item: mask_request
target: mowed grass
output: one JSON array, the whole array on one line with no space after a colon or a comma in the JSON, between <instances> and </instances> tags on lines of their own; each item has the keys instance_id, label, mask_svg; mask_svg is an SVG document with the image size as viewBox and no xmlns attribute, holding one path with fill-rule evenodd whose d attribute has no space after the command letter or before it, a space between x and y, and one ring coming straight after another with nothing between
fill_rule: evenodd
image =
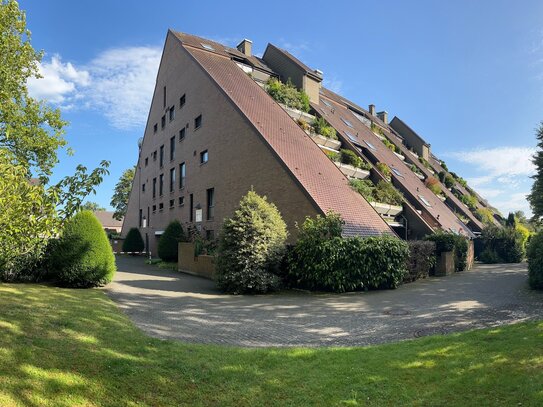
<instances>
[{"instance_id":1,"label":"mowed grass","mask_svg":"<svg viewBox=\"0 0 543 407\"><path fill-rule=\"evenodd\" d=\"M484 406L543 406L543 322L524 323L501 328L444 336L431 337L394 344L361 348L281 349L252 349L184 344L150 338L135 327L100 290L70 290L37 285L0 284L0 406L182 406L355 406L359 405Z\"/></svg>"}]
</instances>

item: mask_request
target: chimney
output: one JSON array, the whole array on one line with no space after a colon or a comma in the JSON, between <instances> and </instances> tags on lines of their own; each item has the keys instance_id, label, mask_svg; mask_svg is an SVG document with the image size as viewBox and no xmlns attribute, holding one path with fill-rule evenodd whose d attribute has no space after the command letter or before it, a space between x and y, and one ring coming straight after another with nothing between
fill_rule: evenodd
<instances>
[{"instance_id":1,"label":"chimney","mask_svg":"<svg viewBox=\"0 0 543 407\"><path fill-rule=\"evenodd\" d=\"M249 57L252 56L252 41L247 39L243 39L236 47L240 52Z\"/></svg>"},{"instance_id":2,"label":"chimney","mask_svg":"<svg viewBox=\"0 0 543 407\"><path fill-rule=\"evenodd\" d=\"M369 111L370 115L375 116L375 105L371 104L369 106Z\"/></svg>"},{"instance_id":3,"label":"chimney","mask_svg":"<svg viewBox=\"0 0 543 407\"><path fill-rule=\"evenodd\" d=\"M388 124L388 113L386 111L382 111L377 113L377 117L386 124Z\"/></svg>"}]
</instances>

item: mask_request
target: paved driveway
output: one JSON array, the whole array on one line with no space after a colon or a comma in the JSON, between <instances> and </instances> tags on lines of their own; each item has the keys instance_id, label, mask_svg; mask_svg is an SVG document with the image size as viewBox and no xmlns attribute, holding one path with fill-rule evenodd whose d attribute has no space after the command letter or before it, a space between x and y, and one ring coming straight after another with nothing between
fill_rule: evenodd
<instances>
[{"instance_id":1,"label":"paved driveway","mask_svg":"<svg viewBox=\"0 0 543 407\"><path fill-rule=\"evenodd\" d=\"M340 346L363 345L396 341L422 336L504 324L535 318L543 318L543 293L528 290L526 265L477 265L474 270L440 278L432 278L405 285L396 290L378 291L337 295L289 292L285 294L254 296L235 296L223 295L214 288L213 282L197 277L160 269L155 266L145 265L143 258L119 256L117 260L118 270L115 280L105 288L106 292L139 327L151 335L162 338L173 338L188 342L224 344L255 347L264 346Z\"/></svg>"}]
</instances>

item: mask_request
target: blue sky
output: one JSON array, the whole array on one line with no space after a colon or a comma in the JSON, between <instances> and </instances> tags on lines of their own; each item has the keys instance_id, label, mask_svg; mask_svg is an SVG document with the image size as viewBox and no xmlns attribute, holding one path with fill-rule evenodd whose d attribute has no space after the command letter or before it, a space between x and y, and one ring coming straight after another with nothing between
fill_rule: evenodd
<instances>
[{"instance_id":1,"label":"blue sky","mask_svg":"<svg viewBox=\"0 0 543 407\"><path fill-rule=\"evenodd\" d=\"M103 159L111 160L111 174L90 199L108 207L114 186L123 170L135 164L137 157L137 139L142 136L164 39L168 28L202 36L233 46L244 37L253 40L254 53L262 53L268 41L287 49L310 66L324 71L325 85L364 106L374 102L379 110L388 110L390 118L397 115L431 143L434 152L501 210L529 210L524 197L530 188L533 169L530 159L535 147L534 130L543 117L543 2L532 0L516 3L512 1L344 1L301 3L286 2L162 1L39 1L21 0L35 48L46 51L41 67L44 78L29 84L32 94L63 108L63 115L70 123L66 136L75 153L74 157L63 157L56 171L57 177L72 173L78 162L93 168Z\"/></svg>"}]
</instances>

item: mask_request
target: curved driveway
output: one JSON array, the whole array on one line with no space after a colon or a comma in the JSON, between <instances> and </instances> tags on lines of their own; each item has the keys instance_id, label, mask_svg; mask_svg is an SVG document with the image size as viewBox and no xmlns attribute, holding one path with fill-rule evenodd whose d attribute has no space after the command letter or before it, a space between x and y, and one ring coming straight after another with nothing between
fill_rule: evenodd
<instances>
[{"instance_id":1,"label":"curved driveway","mask_svg":"<svg viewBox=\"0 0 543 407\"><path fill-rule=\"evenodd\" d=\"M477 265L474 270L440 278L432 278L405 285L395 290L343 294L339 295L296 292L255 296L235 296L223 295L214 288L212 281L147 265L142 257L117 256L118 271L114 281L105 288L106 292L137 325L152 336L198 343L209 343L256 347L263 346L342 346L363 345L396 341L415 337L511 323L528 319L543 318L543 293L528 290L526 264L506 265Z\"/></svg>"}]
</instances>

